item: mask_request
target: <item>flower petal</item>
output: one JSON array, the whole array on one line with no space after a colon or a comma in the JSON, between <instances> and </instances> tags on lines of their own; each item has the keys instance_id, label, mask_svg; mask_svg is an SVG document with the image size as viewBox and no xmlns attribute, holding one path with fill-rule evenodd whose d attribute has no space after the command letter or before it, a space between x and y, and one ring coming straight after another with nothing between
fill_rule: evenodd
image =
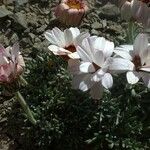
<instances>
[{"instance_id":1,"label":"flower petal","mask_svg":"<svg viewBox=\"0 0 150 150\"><path fill-rule=\"evenodd\" d=\"M51 45L47 48L54 53L56 55L66 55L71 54L71 52L65 49L54 45Z\"/></svg>"},{"instance_id":2,"label":"flower petal","mask_svg":"<svg viewBox=\"0 0 150 150\"><path fill-rule=\"evenodd\" d=\"M95 69L92 63L88 62L83 62L85 63L81 63L81 65L79 67L80 71L84 73L91 73L95 71Z\"/></svg>"},{"instance_id":3,"label":"flower petal","mask_svg":"<svg viewBox=\"0 0 150 150\"><path fill-rule=\"evenodd\" d=\"M141 73L142 78L145 84L149 89L150 87L150 74L148 73Z\"/></svg>"},{"instance_id":4,"label":"flower petal","mask_svg":"<svg viewBox=\"0 0 150 150\"><path fill-rule=\"evenodd\" d=\"M91 75L89 74L83 74L79 75L76 75L73 77L72 84L73 89L79 89L83 91L87 91L89 89L93 86L94 82L91 81Z\"/></svg>"},{"instance_id":5,"label":"flower petal","mask_svg":"<svg viewBox=\"0 0 150 150\"><path fill-rule=\"evenodd\" d=\"M102 85L107 89L112 87L113 83L113 79L110 73L105 73L103 77L102 78Z\"/></svg>"},{"instance_id":6,"label":"flower petal","mask_svg":"<svg viewBox=\"0 0 150 150\"><path fill-rule=\"evenodd\" d=\"M133 84L137 83L138 82L140 78L140 74L137 72L127 72L126 76L127 78L128 83Z\"/></svg>"},{"instance_id":7,"label":"flower petal","mask_svg":"<svg viewBox=\"0 0 150 150\"><path fill-rule=\"evenodd\" d=\"M139 55L141 58L141 55L145 52L143 51L147 50L148 46L148 36L145 34L139 34L136 38L134 42L134 52L133 50L134 54L135 55Z\"/></svg>"},{"instance_id":8,"label":"flower petal","mask_svg":"<svg viewBox=\"0 0 150 150\"><path fill-rule=\"evenodd\" d=\"M110 62L109 70L115 73L122 73L130 70L134 70L134 65L131 61L121 58L113 58L111 64Z\"/></svg>"}]
</instances>

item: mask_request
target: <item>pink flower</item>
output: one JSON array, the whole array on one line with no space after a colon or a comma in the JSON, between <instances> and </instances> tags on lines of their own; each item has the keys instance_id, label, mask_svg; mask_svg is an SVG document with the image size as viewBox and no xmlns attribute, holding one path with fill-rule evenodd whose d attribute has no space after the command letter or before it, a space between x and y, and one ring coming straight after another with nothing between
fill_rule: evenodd
<instances>
[{"instance_id":1,"label":"pink flower","mask_svg":"<svg viewBox=\"0 0 150 150\"><path fill-rule=\"evenodd\" d=\"M12 46L14 47L8 47L5 49L1 44L0 47L0 84L5 84L13 82L23 71L23 68L25 65L23 58L20 54L19 51L19 47L18 43L16 43Z\"/></svg>"},{"instance_id":2,"label":"pink flower","mask_svg":"<svg viewBox=\"0 0 150 150\"><path fill-rule=\"evenodd\" d=\"M62 0L60 4L56 7L55 12L55 16L63 23L70 26L78 26L81 22L81 21L88 9L87 5L86 5L85 1L81 0Z\"/></svg>"}]
</instances>

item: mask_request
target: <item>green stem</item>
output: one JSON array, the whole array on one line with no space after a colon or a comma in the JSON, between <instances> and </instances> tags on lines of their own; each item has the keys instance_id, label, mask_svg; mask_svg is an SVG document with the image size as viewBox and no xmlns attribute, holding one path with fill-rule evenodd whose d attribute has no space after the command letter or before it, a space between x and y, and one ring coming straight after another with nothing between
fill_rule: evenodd
<instances>
[{"instance_id":1,"label":"green stem","mask_svg":"<svg viewBox=\"0 0 150 150\"><path fill-rule=\"evenodd\" d=\"M19 78L21 82L24 86L27 86L28 84L28 82L24 79L22 75L20 75Z\"/></svg>"},{"instance_id":2,"label":"green stem","mask_svg":"<svg viewBox=\"0 0 150 150\"><path fill-rule=\"evenodd\" d=\"M16 91L16 96L20 104L27 115L27 116L31 123L35 125L36 124L36 120L35 120L31 111L28 105L19 91L17 93Z\"/></svg>"}]
</instances>

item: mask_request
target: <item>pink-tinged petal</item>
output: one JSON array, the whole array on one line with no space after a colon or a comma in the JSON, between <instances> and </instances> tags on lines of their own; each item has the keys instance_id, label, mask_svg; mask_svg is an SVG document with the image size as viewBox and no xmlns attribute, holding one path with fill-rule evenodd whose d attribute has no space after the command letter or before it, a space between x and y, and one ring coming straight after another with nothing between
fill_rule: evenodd
<instances>
[{"instance_id":1,"label":"pink-tinged petal","mask_svg":"<svg viewBox=\"0 0 150 150\"><path fill-rule=\"evenodd\" d=\"M0 67L0 82L7 82L8 78L8 76L11 74L7 74L6 71L6 69L5 71L3 67Z\"/></svg>"},{"instance_id":2,"label":"pink-tinged petal","mask_svg":"<svg viewBox=\"0 0 150 150\"><path fill-rule=\"evenodd\" d=\"M141 76L145 84L149 89L150 87L150 74L148 73L141 73Z\"/></svg>"},{"instance_id":3,"label":"pink-tinged petal","mask_svg":"<svg viewBox=\"0 0 150 150\"><path fill-rule=\"evenodd\" d=\"M83 62L85 63L81 63L79 67L80 71L83 73L91 73L95 71L95 69L92 63L88 62Z\"/></svg>"},{"instance_id":4,"label":"pink-tinged petal","mask_svg":"<svg viewBox=\"0 0 150 150\"><path fill-rule=\"evenodd\" d=\"M76 59L69 59L68 62L68 68L67 68L70 73L74 75L76 74L80 74L81 73L79 69L80 63L80 61Z\"/></svg>"},{"instance_id":5,"label":"pink-tinged petal","mask_svg":"<svg viewBox=\"0 0 150 150\"><path fill-rule=\"evenodd\" d=\"M143 66L143 67L139 69L139 70L150 73L150 66Z\"/></svg>"},{"instance_id":6,"label":"pink-tinged petal","mask_svg":"<svg viewBox=\"0 0 150 150\"><path fill-rule=\"evenodd\" d=\"M21 67L25 67L25 63L23 58L22 55L19 55L18 58L18 65L23 66Z\"/></svg>"},{"instance_id":7,"label":"pink-tinged petal","mask_svg":"<svg viewBox=\"0 0 150 150\"><path fill-rule=\"evenodd\" d=\"M66 20L66 24L69 25L74 26L78 26L80 22L76 22L79 20L77 20L79 15L78 9L69 9L67 13L68 13L68 16Z\"/></svg>"},{"instance_id":8,"label":"pink-tinged petal","mask_svg":"<svg viewBox=\"0 0 150 150\"><path fill-rule=\"evenodd\" d=\"M4 53L5 51L5 47L4 49L3 45L0 44L0 53Z\"/></svg>"},{"instance_id":9,"label":"pink-tinged petal","mask_svg":"<svg viewBox=\"0 0 150 150\"><path fill-rule=\"evenodd\" d=\"M134 71L135 72L127 72L126 76L127 78L128 83L131 84L135 84L139 81L140 77L140 74L139 73Z\"/></svg>"},{"instance_id":10,"label":"pink-tinged petal","mask_svg":"<svg viewBox=\"0 0 150 150\"><path fill-rule=\"evenodd\" d=\"M123 19L128 20L132 17L131 14L131 2L126 1L122 6L121 9L121 15Z\"/></svg>"},{"instance_id":11,"label":"pink-tinged petal","mask_svg":"<svg viewBox=\"0 0 150 150\"><path fill-rule=\"evenodd\" d=\"M105 73L103 77L102 76L102 81L101 81L103 86L107 89L111 88L113 84L113 79L110 73Z\"/></svg>"},{"instance_id":12,"label":"pink-tinged petal","mask_svg":"<svg viewBox=\"0 0 150 150\"><path fill-rule=\"evenodd\" d=\"M95 99L101 99L103 95L103 91L104 91L103 87L99 81L98 83L96 83L91 87L90 92L92 98Z\"/></svg>"},{"instance_id":13,"label":"pink-tinged petal","mask_svg":"<svg viewBox=\"0 0 150 150\"><path fill-rule=\"evenodd\" d=\"M79 89L83 91L87 91L89 89L93 86L94 82L91 81L91 75L89 74L82 74L80 75L76 75L73 77L72 84L72 88L75 89Z\"/></svg>"},{"instance_id":14,"label":"pink-tinged petal","mask_svg":"<svg viewBox=\"0 0 150 150\"><path fill-rule=\"evenodd\" d=\"M51 45L47 48L54 53L56 55L66 55L71 54L71 52L65 49L54 45Z\"/></svg>"},{"instance_id":15,"label":"pink-tinged petal","mask_svg":"<svg viewBox=\"0 0 150 150\"><path fill-rule=\"evenodd\" d=\"M72 52L74 53L68 54L69 58L74 59L80 59L80 57L77 52Z\"/></svg>"},{"instance_id":16,"label":"pink-tinged petal","mask_svg":"<svg viewBox=\"0 0 150 150\"><path fill-rule=\"evenodd\" d=\"M12 48L11 53L11 58L14 63L17 63L17 59L19 54L19 43L15 43Z\"/></svg>"},{"instance_id":17,"label":"pink-tinged petal","mask_svg":"<svg viewBox=\"0 0 150 150\"><path fill-rule=\"evenodd\" d=\"M145 51L146 51L148 47L148 42L149 44L148 40L148 36L147 35L142 33L143 34L139 34L136 38L134 42L134 52L133 50L134 54L135 55L139 55L141 57L144 52Z\"/></svg>"},{"instance_id":18,"label":"pink-tinged petal","mask_svg":"<svg viewBox=\"0 0 150 150\"><path fill-rule=\"evenodd\" d=\"M113 59L109 67L109 70L114 73L123 73L127 71L134 70L134 65L131 61L121 58L113 58Z\"/></svg>"}]
</instances>

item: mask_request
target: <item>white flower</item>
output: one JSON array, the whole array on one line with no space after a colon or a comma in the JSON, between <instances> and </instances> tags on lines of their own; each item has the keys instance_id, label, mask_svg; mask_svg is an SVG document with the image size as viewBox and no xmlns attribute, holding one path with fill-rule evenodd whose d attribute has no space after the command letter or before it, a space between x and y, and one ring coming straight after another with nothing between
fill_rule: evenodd
<instances>
[{"instance_id":1,"label":"white flower","mask_svg":"<svg viewBox=\"0 0 150 150\"><path fill-rule=\"evenodd\" d=\"M78 44L78 43L82 42L83 39L90 36L89 33L80 33L79 29L78 28L74 28L72 27L68 29L64 30L64 32L63 32L59 29L56 27L51 30L46 31L44 35L45 35L46 39L53 45L51 45L48 47L50 51L51 51L56 55L66 56L67 59L71 58L74 59L78 59L79 57L76 51L76 47Z\"/></svg>"},{"instance_id":2,"label":"white flower","mask_svg":"<svg viewBox=\"0 0 150 150\"><path fill-rule=\"evenodd\" d=\"M23 58L20 54L19 51L19 45L20 44L16 43L12 46L14 47L8 47L5 49L1 44L0 47L0 83L3 84L10 83L14 81L23 71L23 68L25 65Z\"/></svg>"},{"instance_id":3,"label":"white flower","mask_svg":"<svg viewBox=\"0 0 150 150\"><path fill-rule=\"evenodd\" d=\"M148 42L148 36L145 34L139 34L136 38L134 44L135 45L123 45L119 47L117 47L114 51L119 57L115 57L109 67L110 70L115 72L118 73L127 72L127 75L126 73L128 83L133 84L137 83L138 82L140 78L142 78L145 84L150 88L150 46Z\"/></svg>"},{"instance_id":4,"label":"white flower","mask_svg":"<svg viewBox=\"0 0 150 150\"><path fill-rule=\"evenodd\" d=\"M144 27L150 28L148 27L150 27L150 1L148 0L121 0L120 4L121 4L120 6L121 10L121 14L124 19L128 20L132 18L138 22L142 23Z\"/></svg>"},{"instance_id":5,"label":"white flower","mask_svg":"<svg viewBox=\"0 0 150 150\"><path fill-rule=\"evenodd\" d=\"M68 63L69 65L68 70L74 75L72 85L74 89L79 89L83 91L86 91L90 89L90 93L93 99L99 99L102 97L103 91L103 87L105 87L107 89L113 86L113 80L111 75L108 70L109 64L111 54L112 55L114 47L114 43L112 42L107 41L105 38L101 37L92 36L92 37L87 38L82 41L82 44L77 47L77 52L79 55L81 59L81 61L79 60L74 60L70 59Z\"/></svg>"}]
</instances>

